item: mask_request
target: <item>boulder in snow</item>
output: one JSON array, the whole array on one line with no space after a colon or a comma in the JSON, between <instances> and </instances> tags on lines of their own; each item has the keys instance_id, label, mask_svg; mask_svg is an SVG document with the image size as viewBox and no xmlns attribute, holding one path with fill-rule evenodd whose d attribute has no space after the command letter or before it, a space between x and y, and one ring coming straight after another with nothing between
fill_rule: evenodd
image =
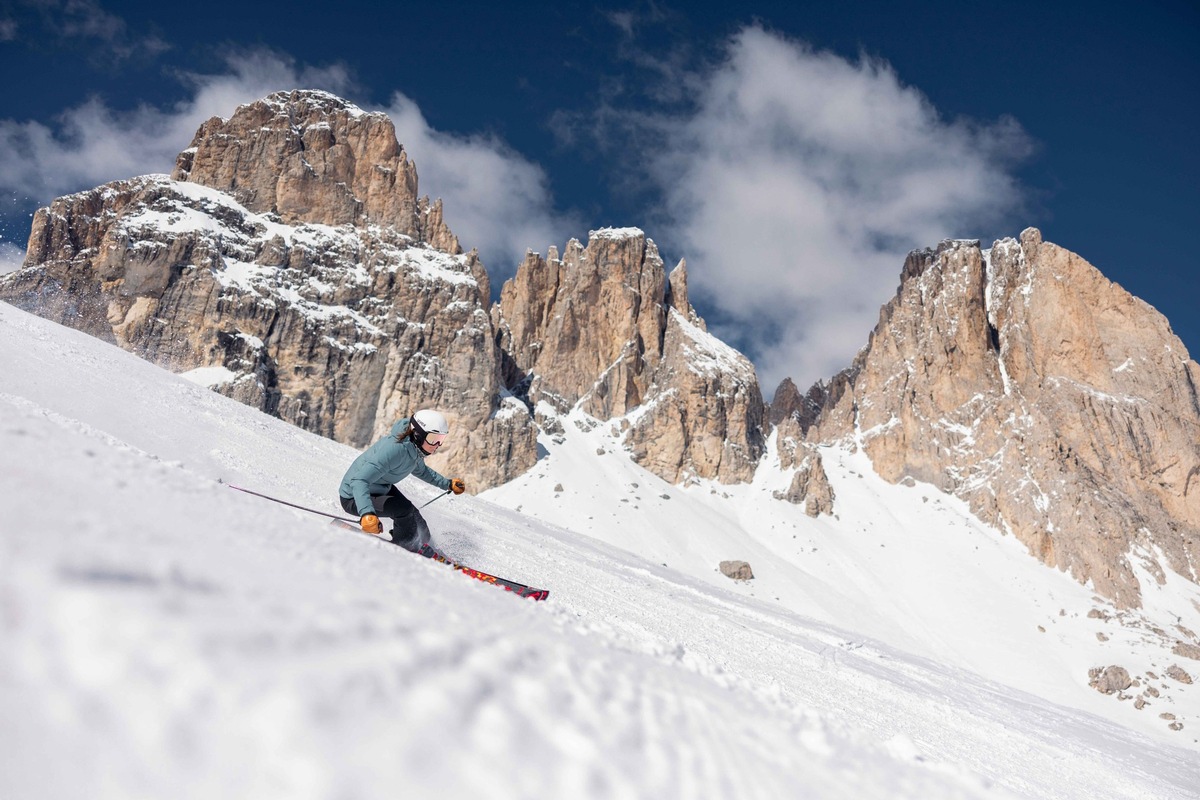
<instances>
[{"instance_id":1,"label":"boulder in snow","mask_svg":"<svg viewBox=\"0 0 1200 800\"><path fill-rule=\"evenodd\" d=\"M720 562L719 567L721 572L728 577L735 580L752 580L754 577L751 567L747 562L738 560L730 560Z\"/></svg>"},{"instance_id":2,"label":"boulder in snow","mask_svg":"<svg viewBox=\"0 0 1200 800\"><path fill-rule=\"evenodd\" d=\"M1166 676L1185 684L1191 684L1193 681L1189 673L1184 670L1177 665L1173 665L1166 670Z\"/></svg>"},{"instance_id":3,"label":"boulder in snow","mask_svg":"<svg viewBox=\"0 0 1200 800\"><path fill-rule=\"evenodd\" d=\"M1095 668L1090 671L1090 685L1102 693L1111 694L1122 691L1130 687L1132 683L1131 677L1125 668L1116 665L1100 668Z\"/></svg>"}]
</instances>

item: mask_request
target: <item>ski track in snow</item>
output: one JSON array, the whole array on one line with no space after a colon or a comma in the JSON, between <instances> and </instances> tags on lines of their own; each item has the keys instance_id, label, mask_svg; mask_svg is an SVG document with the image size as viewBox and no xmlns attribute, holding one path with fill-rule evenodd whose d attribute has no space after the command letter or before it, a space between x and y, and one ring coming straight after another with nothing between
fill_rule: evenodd
<instances>
[{"instance_id":1,"label":"ski track in snow","mask_svg":"<svg viewBox=\"0 0 1200 800\"><path fill-rule=\"evenodd\" d=\"M0 796L17 798L250 797L258 798L530 796L608 798L946 797L1181 798L1200 796L1197 754L1102 718L814 618L487 501L462 496L427 508L437 545L473 566L552 591L546 603L524 601L370 537L337 530L317 517L229 490L217 478L336 514L332 493L355 451L294 429L100 342L0 305L0 461L5 489L0 505L0 754ZM403 487L420 501L433 497L433 488L412 480Z\"/></svg>"}]
</instances>

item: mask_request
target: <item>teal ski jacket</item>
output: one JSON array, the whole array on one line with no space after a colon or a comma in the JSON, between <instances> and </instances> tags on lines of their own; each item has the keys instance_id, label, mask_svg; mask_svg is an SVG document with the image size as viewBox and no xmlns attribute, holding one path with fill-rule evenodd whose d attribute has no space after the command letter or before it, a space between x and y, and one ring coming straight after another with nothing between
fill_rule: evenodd
<instances>
[{"instance_id":1,"label":"teal ski jacket","mask_svg":"<svg viewBox=\"0 0 1200 800\"><path fill-rule=\"evenodd\" d=\"M407 428L410 419L406 418L396 423L389 434L373 444L356 458L347 471L339 488L339 496L346 498L353 498L357 509L363 514L373 512L371 495L386 495L392 485L413 474L422 480L443 490L449 490L450 480L427 466L422 452L412 440L397 441L397 436Z\"/></svg>"}]
</instances>

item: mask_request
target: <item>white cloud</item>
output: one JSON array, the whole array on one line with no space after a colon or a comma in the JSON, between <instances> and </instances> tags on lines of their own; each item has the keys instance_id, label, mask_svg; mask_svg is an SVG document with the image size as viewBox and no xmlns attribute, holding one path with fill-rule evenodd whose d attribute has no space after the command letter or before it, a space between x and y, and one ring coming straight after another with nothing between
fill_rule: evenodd
<instances>
[{"instance_id":1,"label":"white cloud","mask_svg":"<svg viewBox=\"0 0 1200 800\"><path fill-rule=\"evenodd\" d=\"M476 247L494 279L511 276L528 248L538 250L552 244L560 246L584 227L577 219L555 212L548 179L542 168L494 137L484 135L460 136L434 130L413 101L397 91L386 111L396 126L398 138L417 165L421 192L443 199L446 222L466 249Z\"/></svg>"},{"instance_id":2,"label":"white cloud","mask_svg":"<svg viewBox=\"0 0 1200 800\"><path fill-rule=\"evenodd\" d=\"M904 85L888 64L864 57L852 62L752 26L731 39L725 59L704 78L693 107L686 112L658 115L651 123L648 171L665 197L662 233L688 257L690 282L697 304L717 309L714 332L743 347L754 357L767 393L785 376L793 376L801 388L848 365L876 322L879 308L894 292L906 252L1002 223L1022 199L1009 169L1030 150L1029 140L1016 122L1006 118L991 124L944 120L921 91Z\"/></svg>"},{"instance_id":3,"label":"white cloud","mask_svg":"<svg viewBox=\"0 0 1200 800\"><path fill-rule=\"evenodd\" d=\"M217 75L181 74L177 77L189 89L190 97L166 109L142 104L131 110L116 110L97 97L59 114L50 125L36 121L0 120L0 150L9 155L0 162L0 188L31 197L42 204L59 195L89 188L110 181L143 174L171 172L177 154L187 147L200 123L213 116L229 116L238 105L258 99L272 92L297 88L321 88L343 93L355 86L345 67L300 68L290 58L270 50L229 51L225 57L227 72Z\"/></svg>"},{"instance_id":4,"label":"white cloud","mask_svg":"<svg viewBox=\"0 0 1200 800\"><path fill-rule=\"evenodd\" d=\"M94 48L88 55L93 61L102 61L107 64L128 59L152 58L170 49L170 45L156 35L145 35L132 31L124 19L107 11L95 0L24 0L18 3L35 12L42 29L61 41L68 42L74 48ZM0 41L8 32L4 23L0 21ZM38 22L27 18L34 28ZM16 23L13 19L12 31L15 35Z\"/></svg>"},{"instance_id":5,"label":"white cloud","mask_svg":"<svg viewBox=\"0 0 1200 800\"><path fill-rule=\"evenodd\" d=\"M125 35L127 28L125 21L119 17L106 11L97 3L92 0L65 0L65 2L49 2L44 0L39 4L48 11L52 12L51 20L62 35L70 37L93 38L108 42L114 41Z\"/></svg>"}]
</instances>

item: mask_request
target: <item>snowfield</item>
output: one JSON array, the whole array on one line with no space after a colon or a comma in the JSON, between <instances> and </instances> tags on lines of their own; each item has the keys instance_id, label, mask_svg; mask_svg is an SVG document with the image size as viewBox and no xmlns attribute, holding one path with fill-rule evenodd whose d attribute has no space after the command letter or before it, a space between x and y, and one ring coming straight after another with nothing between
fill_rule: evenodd
<instances>
[{"instance_id":1,"label":"snowfield","mask_svg":"<svg viewBox=\"0 0 1200 800\"><path fill-rule=\"evenodd\" d=\"M608 426L572 416L530 473L479 498L451 496L426 508L437 546L470 565L551 591L546 603L520 599L370 537L337 530L319 517L230 490L221 480L336 514L335 488L356 451L291 427L97 340L0 305L0 798L447 798L529 796L552 798L1200 798L1197 688L1163 680L1162 698L1142 710L1087 687L1087 667L1122 663L1134 676L1176 662L1200 678L1200 668L1147 645L1138 625L1086 617L1098 604L1086 588L1043 566L930 487L888 487L857 454L833 449L824 454L838 498L838 517L812 520L770 492L788 476L765 468L752 486L668 486L631 463ZM1195 585L1171 580L1147 593L1146 621L1196 626ZM715 571L718 560L749 560L757 578L737 584ZM423 503L434 488L411 479L402 488ZM1164 711L1184 722L1184 731L1168 730Z\"/></svg>"}]
</instances>

